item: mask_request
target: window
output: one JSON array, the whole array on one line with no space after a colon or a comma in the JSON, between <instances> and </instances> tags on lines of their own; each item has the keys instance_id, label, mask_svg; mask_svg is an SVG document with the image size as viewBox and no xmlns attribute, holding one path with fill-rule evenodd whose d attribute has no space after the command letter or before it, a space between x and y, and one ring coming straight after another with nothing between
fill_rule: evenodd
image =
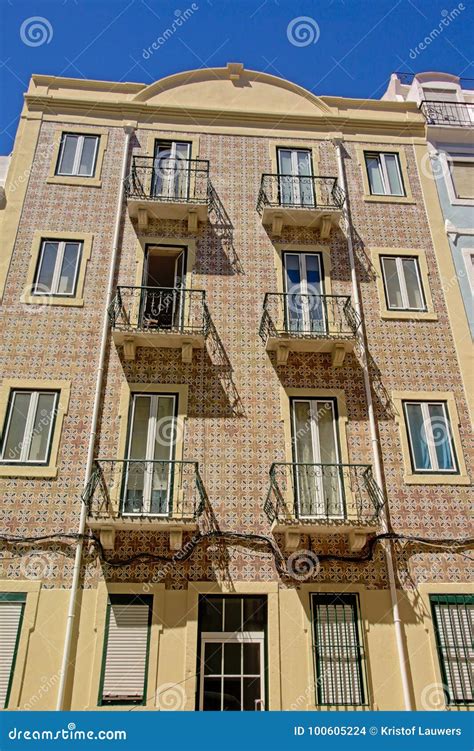
<instances>
[{"instance_id":1,"label":"window","mask_svg":"<svg viewBox=\"0 0 474 751\"><path fill-rule=\"evenodd\" d=\"M99 694L99 705L110 704L146 704L147 673L152 609L152 596L110 595L106 618L104 646L104 654Z\"/></svg>"},{"instance_id":2,"label":"window","mask_svg":"<svg viewBox=\"0 0 474 751\"><path fill-rule=\"evenodd\" d=\"M310 150L278 148L278 161L280 200L281 205L311 207L315 205L313 185L313 172L311 154Z\"/></svg>"},{"instance_id":3,"label":"window","mask_svg":"<svg viewBox=\"0 0 474 751\"><path fill-rule=\"evenodd\" d=\"M96 160L99 141L99 136L93 135L83 135L70 133L66 133L62 135L58 161L56 171L56 175L73 176L79 176L94 177Z\"/></svg>"},{"instance_id":4,"label":"window","mask_svg":"<svg viewBox=\"0 0 474 751\"><path fill-rule=\"evenodd\" d=\"M264 709L264 673L265 634L267 614L265 597L256 596L234 597L206 596L201 598L199 609L200 651L198 661L199 683L199 709L206 711L258 711Z\"/></svg>"},{"instance_id":5,"label":"window","mask_svg":"<svg viewBox=\"0 0 474 751\"><path fill-rule=\"evenodd\" d=\"M176 437L176 418L177 396L173 394L134 394L132 398L127 460L125 464L125 474L123 504L123 513L139 515L147 514L165 516L170 513L173 489L173 460Z\"/></svg>"},{"instance_id":6,"label":"window","mask_svg":"<svg viewBox=\"0 0 474 751\"><path fill-rule=\"evenodd\" d=\"M399 158L397 153L387 153L365 152L365 161L370 187L370 193L373 195L382 195L405 196L404 187L400 167Z\"/></svg>"},{"instance_id":7,"label":"window","mask_svg":"<svg viewBox=\"0 0 474 751\"><path fill-rule=\"evenodd\" d=\"M450 424L448 418L446 402L419 402L405 401L404 408L407 426L412 465L414 472L456 472L457 470Z\"/></svg>"},{"instance_id":8,"label":"window","mask_svg":"<svg viewBox=\"0 0 474 751\"><path fill-rule=\"evenodd\" d=\"M285 304L286 329L292 332L307 333L319 332L326 333L327 324L326 319L326 313L323 303L322 263L320 254L284 252L283 256L284 272Z\"/></svg>"},{"instance_id":9,"label":"window","mask_svg":"<svg viewBox=\"0 0 474 751\"><path fill-rule=\"evenodd\" d=\"M474 158L464 157L461 155L452 155L448 160L449 167L455 195L456 199L464 199L469 200L474 199Z\"/></svg>"},{"instance_id":10,"label":"window","mask_svg":"<svg viewBox=\"0 0 474 751\"><path fill-rule=\"evenodd\" d=\"M420 272L417 258L404 256L381 256L381 261L387 306L388 310L404 310L425 311L426 307L422 289Z\"/></svg>"},{"instance_id":11,"label":"window","mask_svg":"<svg viewBox=\"0 0 474 751\"><path fill-rule=\"evenodd\" d=\"M423 87L424 99L429 101L450 102L456 102L458 101L456 88L451 88Z\"/></svg>"},{"instance_id":12,"label":"window","mask_svg":"<svg viewBox=\"0 0 474 751\"><path fill-rule=\"evenodd\" d=\"M26 599L26 595L18 593L0 593L0 708L6 708L8 704L14 672L16 658L24 610Z\"/></svg>"},{"instance_id":13,"label":"window","mask_svg":"<svg viewBox=\"0 0 474 751\"><path fill-rule=\"evenodd\" d=\"M152 196L170 200L185 200L189 198L190 164L191 143L182 142L174 141L155 141L152 182Z\"/></svg>"},{"instance_id":14,"label":"window","mask_svg":"<svg viewBox=\"0 0 474 751\"><path fill-rule=\"evenodd\" d=\"M58 396L58 392L50 391L13 390L10 396L0 456L0 461L9 464L29 464L33 465L44 464L48 462L55 419Z\"/></svg>"},{"instance_id":15,"label":"window","mask_svg":"<svg viewBox=\"0 0 474 751\"><path fill-rule=\"evenodd\" d=\"M443 682L445 687L447 704L472 703L474 698L474 681L472 667L474 660L474 647L472 636L474 629L474 595L434 595L430 597L437 646Z\"/></svg>"},{"instance_id":16,"label":"window","mask_svg":"<svg viewBox=\"0 0 474 751\"><path fill-rule=\"evenodd\" d=\"M312 594L312 604L317 692L317 705L361 705L365 703L365 695L363 675L363 666L364 654L359 632L357 596L353 594Z\"/></svg>"},{"instance_id":17,"label":"window","mask_svg":"<svg viewBox=\"0 0 474 751\"><path fill-rule=\"evenodd\" d=\"M48 294L62 296L74 296L76 292L78 272L82 251L82 242L43 240L33 287L33 295L40 295Z\"/></svg>"}]
</instances>

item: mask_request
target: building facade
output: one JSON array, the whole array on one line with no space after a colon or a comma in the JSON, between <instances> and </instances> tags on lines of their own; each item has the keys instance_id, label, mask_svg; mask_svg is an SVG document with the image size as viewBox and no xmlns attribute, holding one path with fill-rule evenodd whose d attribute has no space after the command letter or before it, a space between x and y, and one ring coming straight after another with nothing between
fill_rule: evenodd
<instances>
[{"instance_id":1,"label":"building facade","mask_svg":"<svg viewBox=\"0 0 474 751\"><path fill-rule=\"evenodd\" d=\"M225 68L187 72L147 85L32 76L5 185L0 276L3 343L0 408L1 446L0 700L6 709L66 709L221 710L464 708L472 702L468 632L473 606L469 580L469 408L440 245L433 238L431 211L440 213L427 154L426 125L416 103L319 97L288 81L232 63Z\"/></svg>"}]
</instances>

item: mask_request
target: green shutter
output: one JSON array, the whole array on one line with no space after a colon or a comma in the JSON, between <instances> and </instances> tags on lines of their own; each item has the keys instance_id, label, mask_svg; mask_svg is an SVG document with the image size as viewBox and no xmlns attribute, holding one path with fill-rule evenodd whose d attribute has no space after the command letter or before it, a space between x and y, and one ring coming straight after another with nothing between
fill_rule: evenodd
<instances>
[{"instance_id":1,"label":"green shutter","mask_svg":"<svg viewBox=\"0 0 474 751\"><path fill-rule=\"evenodd\" d=\"M14 593L0 593L0 707L7 708L9 700L13 678L16 659L26 598L26 594Z\"/></svg>"},{"instance_id":2,"label":"green shutter","mask_svg":"<svg viewBox=\"0 0 474 751\"><path fill-rule=\"evenodd\" d=\"M434 595L430 597L440 665L448 704L472 703L474 691L473 685L474 647L473 639L474 629L474 595Z\"/></svg>"}]
</instances>

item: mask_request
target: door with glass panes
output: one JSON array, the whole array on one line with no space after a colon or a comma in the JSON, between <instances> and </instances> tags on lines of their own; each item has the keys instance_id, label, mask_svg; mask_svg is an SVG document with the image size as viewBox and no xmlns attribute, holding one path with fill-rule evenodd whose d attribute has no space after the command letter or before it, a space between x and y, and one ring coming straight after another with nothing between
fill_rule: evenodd
<instances>
[{"instance_id":1,"label":"door with glass panes","mask_svg":"<svg viewBox=\"0 0 474 751\"><path fill-rule=\"evenodd\" d=\"M168 330L181 330L184 312L185 256L185 249L178 246L146 246L140 316L140 328Z\"/></svg>"},{"instance_id":2,"label":"door with glass panes","mask_svg":"<svg viewBox=\"0 0 474 751\"><path fill-rule=\"evenodd\" d=\"M165 200L186 200L189 196L190 179L189 164L191 143L174 141L156 141L154 153L152 188L152 195Z\"/></svg>"},{"instance_id":3,"label":"door with glass panes","mask_svg":"<svg viewBox=\"0 0 474 751\"><path fill-rule=\"evenodd\" d=\"M278 153L280 203L285 206L306 207L310 207L314 206L314 192L313 188L311 152L308 150L279 148Z\"/></svg>"},{"instance_id":4,"label":"door with glass panes","mask_svg":"<svg viewBox=\"0 0 474 751\"><path fill-rule=\"evenodd\" d=\"M255 596L239 597L235 596L221 597L206 597L201 598L200 609L200 620L199 688L198 703L199 709L205 711L260 711L265 709L265 650L266 598Z\"/></svg>"},{"instance_id":5,"label":"door with glass panes","mask_svg":"<svg viewBox=\"0 0 474 751\"><path fill-rule=\"evenodd\" d=\"M172 394L134 394L132 398L129 422L129 432L124 477L122 513L126 515L143 515L166 516L171 512L173 489L173 463L176 426L176 416L177 396Z\"/></svg>"},{"instance_id":6,"label":"door with glass panes","mask_svg":"<svg viewBox=\"0 0 474 751\"><path fill-rule=\"evenodd\" d=\"M291 401L292 413L293 446L295 459L294 470L294 482L296 513L298 517L317 518L340 518L344 516L344 492L339 455L335 408L335 403L331 400L298 398Z\"/></svg>"},{"instance_id":7,"label":"door with glass panes","mask_svg":"<svg viewBox=\"0 0 474 751\"><path fill-rule=\"evenodd\" d=\"M297 333L324 333L326 329L326 313L324 304L321 259L320 254L284 252L283 256L284 268L286 330Z\"/></svg>"}]
</instances>

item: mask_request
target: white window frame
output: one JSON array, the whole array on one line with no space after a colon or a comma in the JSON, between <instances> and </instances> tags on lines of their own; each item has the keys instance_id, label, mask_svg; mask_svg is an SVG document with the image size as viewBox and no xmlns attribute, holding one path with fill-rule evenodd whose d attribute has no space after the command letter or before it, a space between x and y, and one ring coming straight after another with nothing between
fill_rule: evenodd
<instances>
[{"instance_id":1,"label":"white window frame","mask_svg":"<svg viewBox=\"0 0 474 751\"><path fill-rule=\"evenodd\" d=\"M65 132L62 135L57 168L56 175L61 176L75 176L83 178L90 177L94 177L95 173L98 149L100 138L100 136L93 133L78 134ZM87 174L79 173L79 168L84 146L84 141L85 137L91 138L95 138L95 146L92 164L91 172ZM65 172L61 170L61 168L66 141L69 136L77 139L72 172Z\"/></svg>"},{"instance_id":2,"label":"white window frame","mask_svg":"<svg viewBox=\"0 0 474 751\"><path fill-rule=\"evenodd\" d=\"M327 333L327 326L324 290L324 275L322 257L322 253L310 253L291 251L283 251L284 288L286 293L285 304L286 325L290 327L290 322L300 319L291 317L289 307L292 290L289 284L288 273L286 259L290 256L294 256L298 257L300 280L300 287L299 294L301 298L301 320L303 324L303 332L307 333L311 332L312 319L310 313L310 304L309 295L314 293L308 291L307 266L307 257L316 257L317 259L320 280L319 289L319 295L321 298L321 328L316 329L316 332Z\"/></svg>"},{"instance_id":3,"label":"white window frame","mask_svg":"<svg viewBox=\"0 0 474 751\"><path fill-rule=\"evenodd\" d=\"M474 206L474 198L461 198L457 196L455 182L451 170L451 164L456 161L463 162L474 162L474 155L457 152L456 153L440 151L438 157L441 163L442 170L442 174L445 175L445 181L450 203L453 205Z\"/></svg>"},{"instance_id":4,"label":"white window frame","mask_svg":"<svg viewBox=\"0 0 474 751\"><path fill-rule=\"evenodd\" d=\"M204 667L205 663L205 647L207 643L218 643L223 645L226 643L256 643L260 644L260 700L255 700L255 704L259 703L259 708L255 707L255 710L264 709L264 701L265 685L264 681L265 675L264 669L265 665L265 657L264 653L265 643L265 636L264 632L201 632L200 674L199 709L203 712L204 692L204 681L206 677L220 677L221 681L221 712L224 694L223 689L224 676L228 678L239 678L241 682L244 677L259 677L252 674L247 674L243 672L243 665L241 661L241 672L238 674L228 674L224 672L223 662L224 658L224 649L222 649L222 657L221 670L220 674L211 674L205 675ZM241 706L241 711L247 711Z\"/></svg>"},{"instance_id":5,"label":"white window frame","mask_svg":"<svg viewBox=\"0 0 474 751\"><path fill-rule=\"evenodd\" d=\"M414 256L405 256L383 255L380 258L381 263L385 297L386 301L387 310L402 311L409 311L426 312L427 308L420 270L418 257ZM405 276L403 266L403 260L408 259L414 260L419 289L423 303L422 307L416 308L410 307L409 302ZM385 259L395 260L397 273L402 299L402 306L399 307L391 305L389 299L385 265L384 262Z\"/></svg>"},{"instance_id":6,"label":"white window frame","mask_svg":"<svg viewBox=\"0 0 474 751\"><path fill-rule=\"evenodd\" d=\"M311 149L299 148L277 147L278 173L280 177L280 201L282 207L286 206L282 199L283 193L282 180L285 176L306 178L310 181L309 184L311 188L311 202L307 204L302 203L302 198L301 183L297 180L291 187L293 202L287 206L291 207L314 208L315 205L313 161ZM310 171L309 175L300 175L299 171L298 154L302 153L308 154ZM291 161L291 175L286 175L282 172L281 161L281 157L284 152L289 152Z\"/></svg>"},{"instance_id":7,"label":"white window frame","mask_svg":"<svg viewBox=\"0 0 474 751\"><path fill-rule=\"evenodd\" d=\"M153 472L146 472L144 476L143 499L143 509L139 512L121 512L123 516L140 517L146 516L155 517L167 517L171 513L173 467L171 463L173 459L176 441L176 419L177 395L172 393L147 393L137 392L132 394L132 408L130 418L127 446L124 493L128 486L129 465L134 461L154 463L154 447L157 431L157 420L159 397L173 398L173 438L170 442L169 451L169 457L166 461L170 462L168 477L167 500L167 510L160 514L151 512ZM148 420L147 433L146 458L139 460L130 459L130 454L136 405L136 400L140 397L146 397L150 399L150 408Z\"/></svg>"},{"instance_id":8,"label":"white window frame","mask_svg":"<svg viewBox=\"0 0 474 751\"><path fill-rule=\"evenodd\" d=\"M364 151L365 162L365 166L370 193L372 195L380 195L391 196L400 198L407 196L401 170L399 153L395 152L388 152ZM384 157L389 156L394 156L399 180L402 191L402 193L391 193L389 189L390 183ZM383 193L374 193L372 186L367 161L368 158L378 160L379 170L384 191Z\"/></svg>"},{"instance_id":9,"label":"white window frame","mask_svg":"<svg viewBox=\"0 0 474 751\"><path fill-rule=\"evenodd\" d=\"M472 248L462 248L462 254L471 291L474 295L474 264L471 257L474 257L474 247Z\"/></svg>"},{"instance_id":10,"label":"white window frame","mask_svg":"<svg viewBox=\"0 0 474 751\"><path fill-rule=\"evenodd\" d=\"M7 419L3 436L1 451L0 462L8 465L13 464L40 466L48 464L51 447L51 441L57 408L59 395L57 391L43 390L36 391L25 389L14 389L10 394ZM33 428L38 406L39 396L46 394L55 395L48 432L46 456L44 460L39 461L33 460L27 458L30 450L33 437ZM15 395L19 393L24 394L30 394L30 399L23 437L21 442L20 455L19 459L11 459L5 458L4 452L11 424Z\"/></svg>"},{"instance_id":11,"label":"white window frame","mask_svg":"<svg viewBox=\"0 0 474 751\"><path fill-rule=\"evenodd\" d=\"M410 457L414 473L419 474L456 474L459 472L458 467L458 463L447 405L445 402L432 400L428 401L405 400L403 403L405 421L409 443ZM438 460L435 448L435 442L429 410L430 405L442 406L443 411L444 421L448 429L451 453L454 467L448 469L439 467ZM426 433L427 441L426 443L431 465L431 468L418 468L415 464L415 456L411 425L408 416L407 405L417 405L421 407L424 428Z\"/></svg>"},{"instance_id":12,"label":"white window frame","mask_svg":"<svg viewBox=\"0 0 474 751\"><path fill-rule=\"evenodd\" d=\"M77 284L81 259L83 254L83 242L78 240L50 240L46 238L42 242L40 255L37 266L33 288L33 295L42 296L48 295L58 297L75 297L77 288ZM58 292L61 271L63 263L66 244L75 244L79 246L74 273L72 292ZM50 291L38 289L40 274L44 256L45 247L47 243L54 244L57 246L55 266Z\"/></svg>"}]
</instances>

